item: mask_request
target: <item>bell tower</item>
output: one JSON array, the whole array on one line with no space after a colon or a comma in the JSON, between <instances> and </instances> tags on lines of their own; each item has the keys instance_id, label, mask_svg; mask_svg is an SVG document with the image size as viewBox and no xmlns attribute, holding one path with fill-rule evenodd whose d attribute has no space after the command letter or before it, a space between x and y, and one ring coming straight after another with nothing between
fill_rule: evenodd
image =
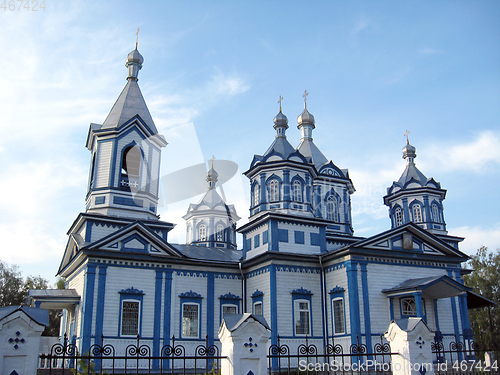
<instances>
[{"instance_id":1,"label":"bell tower","mask_svg":"<svg viewBox=\"0 0 500 375\"><path fill-rule=\"evenodd\" d=\"M128 54L125 65L128 69L127 83L109 113L103 124L91 124L89 130L86 146L91 153L91 164L86 202L86 212L118 217L131 218L139 220L157 220L157 208L159 193L159 179L161 148L167 145L165 138L159 134L138 85L138 75L144 60L137 47Z\"/></svg>"}]
</instances>

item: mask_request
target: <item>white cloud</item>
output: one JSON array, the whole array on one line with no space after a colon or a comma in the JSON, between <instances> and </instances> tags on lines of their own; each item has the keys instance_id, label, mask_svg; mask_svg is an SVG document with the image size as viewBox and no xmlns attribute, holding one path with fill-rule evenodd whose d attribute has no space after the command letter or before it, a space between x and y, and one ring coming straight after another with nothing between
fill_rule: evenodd
<instances>
[{"instance_id":1,"label":"white cloud","mask_svg":"<svg viewBox=\"0 0 500 375\"><path fill-rule=\"evenodd\" d=\"M472 140L468 142L460 144L451 144L451 142L442 142L439 144L431 145L422 152L422 161L431 165L435 169L447 172L458 171L471 171L476 173L480 173L484 172L492 167L498 167L500 163L500 149L498 146L500 143L500 133L488 130L480 133Z\"/></svg>"},{"instance_id":2,"label":"white cloud","mask_svg":"<svg viewBox=\"0 0 500 375\"><path fill-rule=\"evenodd\" d=\"M486 246L491 251L493 251L500 248L500 223L497 223L490 227L477 227L466 226L449 229L449 234L458 236L459 237L465 237L465 239L459 246L461 251L469 255L474 255L481 246Z\"/></svg>"}]
</instances>

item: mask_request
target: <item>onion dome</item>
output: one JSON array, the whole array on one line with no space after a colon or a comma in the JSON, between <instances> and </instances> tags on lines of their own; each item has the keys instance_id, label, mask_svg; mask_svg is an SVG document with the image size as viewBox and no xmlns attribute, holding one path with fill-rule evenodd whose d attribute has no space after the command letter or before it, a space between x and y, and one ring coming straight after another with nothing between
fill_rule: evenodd
<instances>
[{"instance_id":1,"label":"onion dome","mask_svg":"<svg viewBox=\"0 0 500 375\"><path fill-rule=\"evenodd\" d=\"M416 156L416 148L408 143L407 141L407 145L402 149L403 154L403 158L407 160L407 163L413 163Z\"/></svg>"},{"instance_id":2,"label":"onion dome","mask_svg":"<svg viewBox=\"0 0 500 375\"><path fill-rule=\"evenodd\" d=\"M213 165L209 171L208 171L206 180L209 184L209 189L214 189L218 180L218 173L214 170Z\"/></svg>"},{"instance_id":3,"label":"onion dome","mask_svg":"<svg viewBox=\"0 0 500 375\"><path fill-rule=\"evenodd\" d=\"M144 60L143 56L142 56L136 48L128 54L126 61L126 67L128 67L128 76L127 78L137 79L139 70L142 68L142 64Z\"/></svg>"},{"instance_id":4,"label":"onion dome","mask_svg":"<svg viewBox=\"0 0 500 375\"><path fill-rule=\"evenodd\" d=\"M275 117L273 121L275 125L275 129L278 126L286 126L287 129L288 127L288 121L287 117L283 114L281 110L280 111Z\"/></svg>"},{"instance_id":5,"label":"onion dome","mask_svg":"<svg viewBox=\"0 0 500 375\"><path fill-rule=\"evenodd\" d=\"M302 113L298 116L297 121L299 129L301 125L307 125L305 124L313 125L313 129L314 128L315 120L313 115L307 110L306 105Z\"/></svg>"}]
</instances>

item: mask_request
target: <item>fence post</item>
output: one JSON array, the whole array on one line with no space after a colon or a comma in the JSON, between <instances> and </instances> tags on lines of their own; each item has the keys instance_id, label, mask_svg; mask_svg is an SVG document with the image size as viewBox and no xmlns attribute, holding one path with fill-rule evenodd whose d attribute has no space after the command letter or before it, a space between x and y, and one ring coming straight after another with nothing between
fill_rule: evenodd
<instances>
[{"instance_id":1,"label":"fence post","mask_svg":"<svg viewBox=\"0 0 500 375\"><path fill-rule=\"evenodd\" d=\"M221 374L228 375L263 375L267 374L267 343L270 337L270 329L263 317L247 313L243 314L225 314L218 334L222 345L221 356L227 357L222 359L221 364Z\"/></svg>"},{"instance_id":2,"label":"fence post","mask_svg":"<svg viewBox=\"0 0 500 375\"><path fill-rule=\"evenodd\" d=\"M384 337L390 342L391 353L400 353L391 355L391 367L393 375L434 375L433 354L431 348L431 343L434 339L435 333L429 329L426 323L420 318L409 317L411 318L396 320L391 322Z\"/></svg>"},{"instance_id":3,"label":"fence post","mask_svg":"<svg viewBox=\"0 0 500 375\"><path fill-rule=\"evenodd\" d=\"M40 341L40 337L45 327L49 322L47 310L22 306L17 307L13 306L0 308L0 374L36 374L39 353Z\"/></svg>"}]
</instances>

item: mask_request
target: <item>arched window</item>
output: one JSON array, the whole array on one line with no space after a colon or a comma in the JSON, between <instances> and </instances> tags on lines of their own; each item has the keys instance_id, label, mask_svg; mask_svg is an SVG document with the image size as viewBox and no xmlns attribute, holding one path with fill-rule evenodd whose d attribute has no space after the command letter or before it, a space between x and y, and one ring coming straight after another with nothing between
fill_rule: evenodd
<instances>
[{"instance_id":1,"label":"arched window","mask_svg":"<svg viewBox=\"0 0 500 375\"><path fill-rule=\"evenodd\" d=\"M396 226L399 226L403 224L403 219L402 212L400 207L397 207L395 211L395 222Z\"/></svg>"},{"instance_id":2,"label":"arched window","mask_svg":"<svg viewBox=\"0 0 500 375\"><path fill-rule=\"evenodd\" d=\"M224 241L224 226L222 224L218 224L217 227L217 241L222 242Z\"/></svg>"},{"instance_id":3,"label":"arched window","mask_svg":"<svg viewBox=\"0 0 500 375\"><path fill-rule=\"evenodd\" d=\"M296 180L295 180L292 185L292 197L293 201L300 202L304 201L303 200L302 191L302 185L300 181Z\"/></svg>"},{"instance_id":4,"label":"arched window","mask_svg":"<svg viewBox=\"0 0 500 375\"><path fill-rule=\"evenodd\" d=\"M414 298L406 298L401 300L402 307L401 311L403 315L417 316L417 310L416 303Z\"/></svg>"},{"instance_id":5,"label":"arched window","mask_svg":"<svg viewBox=\"0 0 500 375\"><path fill-rule=\"evenodd\" d=\"M254 206L258 206L260 203L260 185L258 184L254 184L253 191L253 200Z\"/></svg>"},{"instance_id":6,"label":"arched window","mask_svg":"<svg viewBox=\"0 0 500 375\"><path fill-rule=\"evenodd\" d=\"M433 221L439 223L440 221L439 208L437 204L435 203L433 203L432 206L432 213Z\"/></svg>"},{"instance_id":7,"label":"arched window","mask_svg":"<svg viewBox=\"0 0 500 375\"><path fill-rule=\"evenodd\" d=\"M122 187L130 187L139 188L139 181L141 161L141 152L139 148L135 146L130 146L124 151L123 156L121 170L121 176L120 183Z\"/></svg>"},{"instance_id":8,"label":"arched window","mask_svg":"<svg viewBox=\"0 0 500 375\"><path fill-rule=\"evenodd\" d=\"M205 241L207 237L206 229L206 225L205 224L201 224L199 227L199 241Z\"/></svg>"},{"instance_id":9,"label":"arched window","mask_svg":"<svg viewBox=\"0 0 500 375\"><path fill-rule=\"evenodd\" d=\"M414 204L412 208L413 214L413 221L416 223L422 222L422 218L421 207L419 204Z\"/></svg>"},{"instance_id":10,"label":"arched window","mask_svg":"<svg viewBox=\"0 0 500 375\"><path fill-rule=\"evenodd\" d=\"M279 182L275 179L274 179L269 182L269 190L268 188L269 194L269 202L275 202L279 201Z\"/></svg>"},{"instance_id":11,"label":"arched window","mask_svg":"<svg viewBox=\"0 0 500 375\"><path fill-rule=\"evenodd\" d=\"M326 219L332 221L336 220L337 216L337 207L338 203L336 197L333 195L329 195L326 201Z\"/></svg>"}]
</instances>

